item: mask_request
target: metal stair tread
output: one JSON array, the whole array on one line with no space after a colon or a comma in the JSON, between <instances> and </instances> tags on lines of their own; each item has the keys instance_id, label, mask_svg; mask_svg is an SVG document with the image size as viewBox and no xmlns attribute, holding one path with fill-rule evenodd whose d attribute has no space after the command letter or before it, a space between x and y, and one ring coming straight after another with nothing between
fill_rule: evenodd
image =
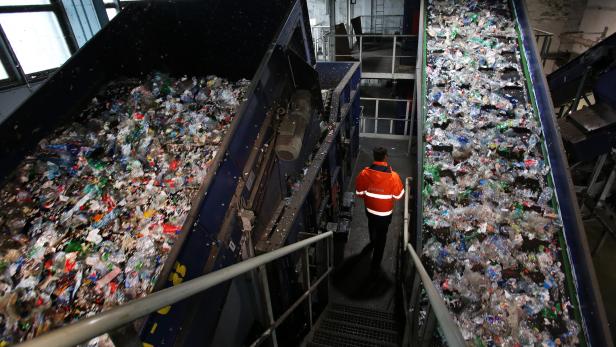
<instances>
[{"instance_id":1,"label":"metal stair tread","mask_svg":"<svg viewBox=\"0 0 616 347\"><path fill-rule=\"evenodd\" d=\"M361 325L353 324L348 322L325 319L320 323L319 329L323 331L328 331L334 333L341 333L359 337L369 339L380 341L384 341L390 343L395 344L399 341L397 331L387 330Z\"/></svg>"},{"instance_id":2,"label":"metal stair tread","mask_svg":"<svg viewBox=\"0 0 616 347\"><path fill-rule=\"evenodd\" d=\"M331 310L327 310L324 314L326 319L337 321L342 321L350 323L361 326L376 328L383 330L387 330L395 332L399 331L398 330L398 324L394 321L364 316L360 315Z\"/></svg>"},{"instance_id":3,"label":"metal stair tread","mask_svg":"<svg viewBox=\"0 0 616 347\"><path fill-rule=\"evenodd\" d=\"M346 347L379 347L381 346L394 347L398 346L398 344L366 338L359 336L337 332L326 331L318 329L314 334L311 342L327 346Z\"/></svg>"},{"instance_id":4,"label":"metal stair tread","mask_svg":"<svg viewBox=\"0 0 616 347\"><path fill-rule=\"evenodd\" d=\"M306 347L329 347L328 345L320 344L321 343L316 343L312 341L310 341L306 343Z\"/></svg>"},{"instance_id":5,"label":"metal stair tread","mask_svg":"<svg viewBox=\"0 0 616 347\"><path fill-rule=\"evenodd\" d=\"M377 310L360 307L340 304L336 303L329 304L329 309L335 311L351 314L360 315L364 317L367 316L378 319L384 319L393 322L397 322L394 314L390 312L381 311Z\"/></svg>"}]
</instances>

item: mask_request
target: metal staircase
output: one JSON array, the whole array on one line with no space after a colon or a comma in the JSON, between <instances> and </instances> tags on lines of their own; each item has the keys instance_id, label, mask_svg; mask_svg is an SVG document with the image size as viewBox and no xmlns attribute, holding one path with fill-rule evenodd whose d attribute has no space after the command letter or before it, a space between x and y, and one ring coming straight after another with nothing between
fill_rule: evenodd
<instances>
[{"instance_id":1,"label":"metal staircase","mask_svg":"<svg viewBox=\"0 0 616 347\"><path fill-rule=\"evenodd\" d=\"M327 346L352 347L399 346L401 341L400 326L394 314L390 312L386 312L360 307L332 303L324 311L311 332L306 338L304 345L308 347L322 347Z\"/></svg>"}]
</instances>

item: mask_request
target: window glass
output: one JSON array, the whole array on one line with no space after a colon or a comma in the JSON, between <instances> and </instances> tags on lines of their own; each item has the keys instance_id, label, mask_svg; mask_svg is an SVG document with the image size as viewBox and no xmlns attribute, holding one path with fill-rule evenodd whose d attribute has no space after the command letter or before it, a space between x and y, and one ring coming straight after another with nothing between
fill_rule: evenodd
<instances>
[{"instance_id":1,"label":"window glass","mask_svg":"<svg viewBox=\"0 0 616 347\"><path fill-rule=\"evenodd\" d=\"M50 4L50 0L0 0L0 6L15 5L35 5Z\"/></svg>"},{"instance_id":2,"label":"window glass","mask_svg":"<svg viewBox=\"0 0 616 347\"><path fill-rule=\"evenodd\" d=\"M3 80L8 78L9 77L6 70L2 64L0 64L0 80Z\"/></svg>"},{"instance_id":3,"label":"window glass","mask_svg":"<svg viewBox=\"0 0 616 347\"><path fill-rule=\"evenodd\" d=\"M54 12L33 12L31 13L6 13L0 14L0 24L4 30L9 41L25 73L29 74L58 67L70 57L70 52Z\"/></svg>"},{"instance_id":4,"label":"window glass","mask_svg":"<svg viewBox=\"0 0 616 347\"><path fill-rule=\"evenodd\" d=\"M108 8L107 7L106 12L108 16L109 20L112 20L118 13L117 9L113 8Z\"/></svg>"},{"instance_id":5,"label":"window glass","mask_svg":"<svg viewBox=\"0 0 616 347\"><path fill-rule=\"evenodd\" d=\"M114 0L104 0L104 3L109 4L115 3L114 2Z\"/></svg>"}]
</instances>

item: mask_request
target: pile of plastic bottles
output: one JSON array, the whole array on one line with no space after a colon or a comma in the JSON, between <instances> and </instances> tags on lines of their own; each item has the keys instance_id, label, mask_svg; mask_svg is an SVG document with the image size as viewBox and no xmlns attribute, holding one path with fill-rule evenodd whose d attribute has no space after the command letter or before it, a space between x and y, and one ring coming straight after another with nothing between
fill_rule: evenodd
<instances>
[{"instance_id":1,"label":"pile of plastic bottles","mask_svg":"<svg viewBox=\"0 0 616 347\"><path fill-rule=\"evenodd\" d=\"M561 222L548 181L550 169L542 152L542 134L540 125L528 98L514 21L507 1L447 1L431 0L428 5L427 44L427 113L425 121L424 204L424 235L423 258L460 328L464 337L470 344L479 346L576 345L582 329L574 317L574 309L567 287L561 239Z\"/></svg>"},{"instance_id":2,"label":"pile of plastic bottles","mask_svg":"<svg viewBox=\"0 0 616 347\"><path fill-rule=\"evenodd\" d=\"M145 295L151 291L191 207L191 202L207 174L221 142L245 95L249 82L244 80L233 83L217 77L174 79L156 72L143 81L127 79L113 82L94 98L74 123L56 130L54 134L42 140L0 189L0 330L2 342L12 344L38 335L53 328Z\"/></svg>"}]
</instances>

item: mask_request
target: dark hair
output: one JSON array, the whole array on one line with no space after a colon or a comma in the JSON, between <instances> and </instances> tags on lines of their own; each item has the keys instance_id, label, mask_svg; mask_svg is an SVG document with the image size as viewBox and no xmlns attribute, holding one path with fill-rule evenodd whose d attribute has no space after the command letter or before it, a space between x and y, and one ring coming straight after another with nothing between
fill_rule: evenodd
<instances>
[{"instance_id":1,"label":"dark hair","mask_svg":"<svg viewBox=\"0 0 616 347\"><path fill-rule=\"evenodd\" d=\"M384 161L386 156L387 156L387 149L382 147L375 147L373 150L373 157L375 161Z\"/></svg>"}]
</instances>

